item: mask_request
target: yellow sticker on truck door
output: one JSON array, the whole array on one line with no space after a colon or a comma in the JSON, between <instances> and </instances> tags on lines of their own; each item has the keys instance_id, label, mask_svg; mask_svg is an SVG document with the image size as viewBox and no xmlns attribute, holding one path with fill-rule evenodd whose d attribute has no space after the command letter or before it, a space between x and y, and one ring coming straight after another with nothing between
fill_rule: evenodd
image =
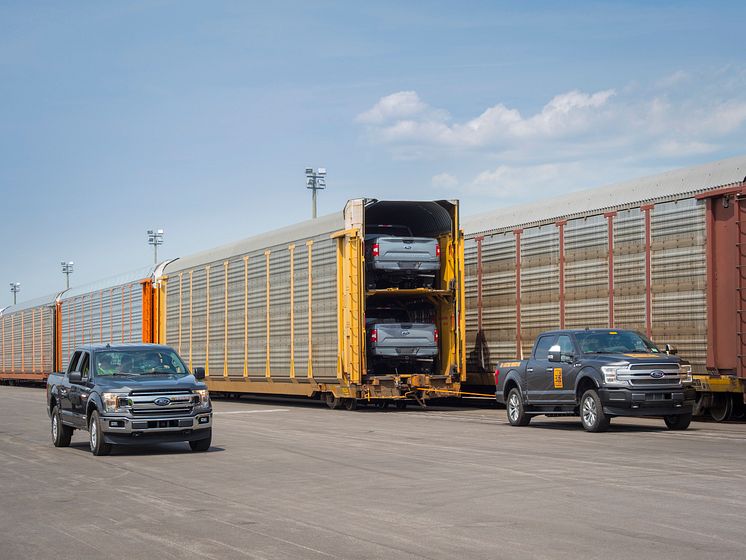
<instances>
[{"instance_id":1,"label":"yellow sticker on truck door","mask_svg":"<svg viewBox=\"0 0 746 560\"><path fill-rule=\"evenodd\" d=\"M563 388L563 381L562 372L563 372L562 368L553 368L554 382L554 388L561 389Z\"/></svg>"}]
</instances>

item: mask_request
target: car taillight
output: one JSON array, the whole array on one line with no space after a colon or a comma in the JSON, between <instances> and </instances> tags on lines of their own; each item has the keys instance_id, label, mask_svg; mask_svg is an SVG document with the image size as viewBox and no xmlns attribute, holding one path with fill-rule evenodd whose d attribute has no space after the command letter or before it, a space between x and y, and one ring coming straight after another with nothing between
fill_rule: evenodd
<instances>
[{"instance_id":1,"label":"car taillight","mask_svg":"<svg viewBox=\"0 0 746 560\"><path fill-rule=\"evenodd\" d=\"M437 329L435 329L434 332L434 339L435 343L438 343L439 339L439 334Z\"/></svg>"},{"instance_id":2,"label":"car taillight","mask_svg":"<svg viewBox=\"0 0 746 560\"><path fill-rule=\"evenodd\" d=\"M378 342L377 341L377 329L372 329L370 333L370 341L374 343Z\"/></svg>"},{"instance_id":3,"label":"car taillight","mask_svg":"<svg viewBox=\"0 0 746 560\"><path fill-rule=\"evenodd\" d=\"M372 247L372 256L376 257L379 256L380 252L380 247L378 243L374 243Z\"/></svg>"},{"instance_id":4,"label":"car taillight","mask_svg":"<svg viewBox=\"0 0 746 560\"><path fill-rule=\"evenodd\" d=\"M498 383L500 372L499 368L496 368L494 375L495 384L497 387Z\"/></svg>"},{"instance_id":5,"label":"car taillight","mask_svg":"<svg viewBox=\"0 0 746 560\"><path fill-rule=\"evenodd\" d=\"M440 257L441 255L441 251L440 246L438 243L436 246L436 257Z\"/></svg>"}]
</instances>

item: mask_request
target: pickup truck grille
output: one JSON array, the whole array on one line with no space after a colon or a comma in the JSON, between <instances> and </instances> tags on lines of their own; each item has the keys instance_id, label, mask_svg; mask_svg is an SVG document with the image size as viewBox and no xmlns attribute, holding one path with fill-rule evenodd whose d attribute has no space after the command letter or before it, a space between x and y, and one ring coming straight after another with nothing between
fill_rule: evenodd
<instances>
[{"instance_id":1,"label":"pickup truck grille","mask_svg":"<svg viewBox=\"0 0 746 560\"><path fill-rule=\"evenodd\" d=\"M186 414L191 413L193 407L196 403L198 397L188 390L167 390L165 391L132 391L128 398L132 414L138 416L150 415L167 416Z\"/></svg>"},{"instance_id":2,"label":"pickup truck grille","mask_svg":"<svg viewBox=\"0 0 746 560\"><path fill-rule=\"evenodd\" d=\"M662 365L656 364L634 364L630 366L628 371L622 374L622 379L627 379L632 386L661 386L680 385L681 381L678 366L669 364ZM655 376L650 375L654 372L660 372Z\"/></svg>"}]
</instances>

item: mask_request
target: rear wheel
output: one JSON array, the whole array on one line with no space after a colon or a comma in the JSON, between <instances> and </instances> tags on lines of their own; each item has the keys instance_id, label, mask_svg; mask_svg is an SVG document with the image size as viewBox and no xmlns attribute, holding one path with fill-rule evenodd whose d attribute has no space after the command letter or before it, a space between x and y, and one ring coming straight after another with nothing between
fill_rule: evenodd
<instances>
[{"instance_id":1,"label":"rear wheel","mask_svg":"<svg viewBox=\"0 0 746 560\"><path fill-rule=\"evenodd\" d=\"M89 443L91 452L96 456L104 456L109 454L112 448L111 444L105 443L103 434L100 429L100 420L98 411L94 410L90 416L89 425Z\"/></svg>"},{"instance_id":2,"label":"rear wheel","mask_svg":"<svg viewBox=\"0 0 746 560\"><path fill-rule=\"evenodd\" d=\"M507 415L510 424L514 426L525 426L530 423L531 417L526 414L519 389L515 387L509 392L507 403Z\"/></svg>"},{"instance_id":3,"label":"rear wheel","mask_svg":"<svg viewBox=\"0 0 746 560\"><path fill-rule=\"evenodd\" d=\"M73 427L65 426L62 422L60 413L58 407L56 406L52 409L51 416L51 431L54 447L68 447L70 444L73 431Z\"/></svg>"},{"instance_id":4,"label":"rear wheel","mask_svg":"<svg viewBox=\"0 0 746 560\"><path fill-rule=\"evenodd\" d=\"M334 410L340 408L342 404L342 400L332 393L325 393L325 402L329 408Z\"/></svg>"},{"instance_id":5,"label":"rear wheel","mask_svg":"<svg viewBox=\"0 0 746 560\"><path fill-rule=\"evenodd\" d=\"M607 430L610 424L610 418L604 413L601 401L596 390L590 389L584 393L581 398L580 409L581 421L584 429L589 432L602 432Z\"/></svg>"},{"instance_id":6,"label":"rear wheel","mask_svg":"<svg viewBox=\"0 0 746 560\"><path fill-rule=\"evenodd\" d=\"M664 417L664 421L668 429L673 430L686 430L689 426L691 422L692 418L692 413L677 415L669 415Z\"/></svg>"},{"instance_id":7,"label":"rear wheel","mask_svg":"<svg viewBox=\"0 0 746 560\"><path fill-rule=\"evenodd\" d=\"M190 441L189 444L192 451L197 452L204 452L210 449L211 443L211 434L207 438L199 439L201 440Z\"/></svg>"}]
</instances>

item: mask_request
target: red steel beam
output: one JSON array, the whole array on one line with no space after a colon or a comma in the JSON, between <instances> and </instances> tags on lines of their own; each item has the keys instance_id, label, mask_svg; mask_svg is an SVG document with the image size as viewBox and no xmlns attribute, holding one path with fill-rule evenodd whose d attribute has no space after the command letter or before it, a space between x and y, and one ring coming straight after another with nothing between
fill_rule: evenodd
<instances>
[{"instance_id":1,"label":"red steel beam","mask_svg":"<svg viewBox=\"0 0 746 560\"><path fill-rule=\"evenodd\" d=\"M521 236L523 229L513 229L515 237L516 249L516 343L517 355L521 360L523 356L521 338Z\"/></svg>"},{"instance_id":2,"label":"red steel beam","mask_svg":"<svg viewBox=\"0 0 746 560\"><path fill-rule=\"evenodd\" d=\"M564 227L568 220L560 220L555 223L559 230L558 234L559 238L559 317L560 329L565 329L565 258Z\"/></svg>"},{"instance_id":3,"label":"red steel beam","mask_svg":"<svg viewBox=\"0 0 746 560\"><path fill-rule=\"evenodd\" d=\"M645 215L645 268L646 312L646 334L650 339L652 336L652 270L651 241L652 237L651 228L651 211L655 206L652 204L640 206Z\"/></svg>"},{"instance_id":4,"label":"red steel beam","mask_svg":"<svg viewBox=\"0 0 746 560\"><path fill-rule=\"evenodd\" d=\"M611 329L614 325L614 256L613 252L614 246L613 242L614 238L613 224L613 220L617 213L616 211L604 213L604 215L607 219L608 227L608 288L609 292L608 297L608 305L609 309L608 313L609 319L609 326Z\"/></svg>"}]
</instances>

